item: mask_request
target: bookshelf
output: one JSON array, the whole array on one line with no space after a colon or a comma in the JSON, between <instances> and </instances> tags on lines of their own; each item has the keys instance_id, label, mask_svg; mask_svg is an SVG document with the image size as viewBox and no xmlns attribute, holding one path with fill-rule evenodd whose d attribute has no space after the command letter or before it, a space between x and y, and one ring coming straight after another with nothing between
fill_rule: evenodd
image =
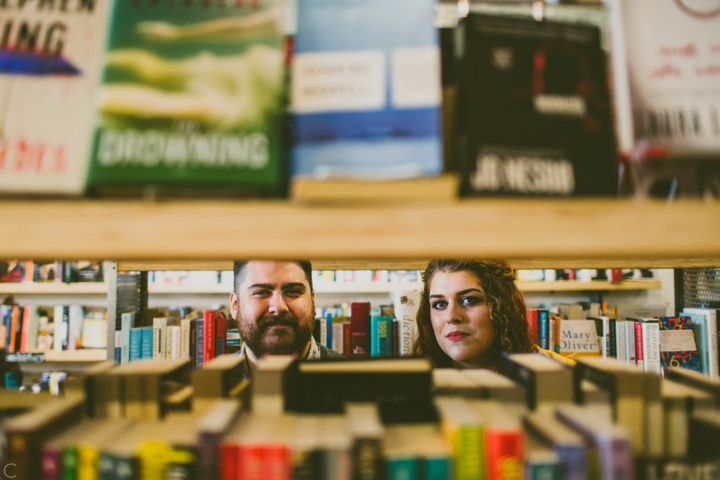
<instances>
[{"instance_id":1,"label":"bookshelf","mask_svg":"<svg viewBox=\"0 0 720 480\"><path fill-rule=\"evenodd\" d=\"M179 262L186 261L204 269L221 262L227 265L233 258L307 258L328 263L316 267L359 268L361 264L387 269L383 261L397 269L421 268L426 258L438 257L498 257L510 259L516 268L707 267L720 265L720 204L697 201L667 202L619 200L532 200L472 199L429 205L300 205L284 201L262 200L187 201L9 200L0 202L0 224L14 226L0 231L0 256L4 258L110 258L120 260L120 268L154 269L162 263L173 264L175 269L186 268ZM36 235L39 224L53 235Z\"/></svg>"},{"instance_id":2,"label":"bookshelf","mask_svg":"<svg viewBox=\"0 0 720 480\"><path fill-rule=\"evenodd\" d=\"M98 282L96 283L89 282L85 283L59 283L49 282L47 283L0 283L0 295L12 294L23 295L94 295L99 294L106 295L108 290L107 283Z\"/></svg>"},{"instance_id":3,"label":"bookshelf","mask_svg":"<svg viewBox=\"0 0 720 480\"><path fill-rule=\"evenodd\" d=\"M39 351L16 353L10 353L6 354L7 361L21 363L40 363L47 362L57 363L96 362L104 361L107 356L106 349L81 349L73 351L57 351L51 350L43 352Z\"/></svg>"}]
</instances>

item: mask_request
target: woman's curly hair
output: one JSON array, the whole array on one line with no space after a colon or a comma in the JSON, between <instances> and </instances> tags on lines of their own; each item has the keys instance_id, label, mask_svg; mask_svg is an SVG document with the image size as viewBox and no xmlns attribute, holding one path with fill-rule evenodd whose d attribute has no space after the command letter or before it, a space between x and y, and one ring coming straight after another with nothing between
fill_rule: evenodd
<instances>
[{"instance_id":1,"label":"woman's curly hair","mask_svg":"<svg viewBox=\"0 0 720 480\"><path fill-rule=\"evenodd\" d=\"M490 310L490 316L495 334L494 344L492 350L498 352L498 365L500 365L502 352L525 353L533 351L533 345L530 339L525 302L515 283L514 270L503 260L431 260L423 273L423 286L420 303L416 319L419 334L414 346L414 354L428 356L437 367L453 367L453 361L440 347L434 333L430 317L429 285L436 272L451 272L468 271L478 279L485 292Z\"/></svg>"}]
</instances>

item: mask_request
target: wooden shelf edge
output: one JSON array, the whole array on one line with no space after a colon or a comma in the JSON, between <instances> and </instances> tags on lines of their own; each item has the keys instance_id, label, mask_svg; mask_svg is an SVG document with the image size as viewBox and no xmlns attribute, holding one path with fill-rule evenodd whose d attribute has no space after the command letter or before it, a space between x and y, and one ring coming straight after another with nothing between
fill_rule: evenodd
<instances>
[{"instance_id":1,"label":"wooden shelf edge","mask_svg":"<svg viewBox=\"0 0 720 480\"><path fill-rule=\"evenodd\" d=\"M0 294L35 295L63 295L61 294L75 295L88 294L86 295L107 294L108 288L107 283L98 282L60 283L52 283L54 282L42 283L0 283Z\"/></svg>"},{"instance_id":2,"label":"wooden shelf edge","mask_svg":"<svg viewBox=\"0 0 720 480\"><path fill-rule=\"evenodd\" d=\"M627 280L615 283L600 280L600 281L583 282L575 281L563 281L549 282L533 281L529 282L519 281L518 284L519 289L524 292L567 292L590 291L623 291L646 290L661 289L663 284L658 280L649 280Z\"/></svg>"},{"instance_id":3,"label":"wooden shelf edge","mask_svg":"<svg viewBox=\"0 0 720 480\"><path fill-rule=\"evenodd\" d=\"M107 349L80 349L82 350L56 352L52 350L43 352L39 351L31 352L11 353L5 354L9 361L15 361L18 363L44 363L55 362L59 363L64 362L97 362L106 360L107 356ZM18 356L25 357L18 360L12 360L13 356ZM44 355L44 361L37 360L41 354Z\"/></svg>"}]
</instances>

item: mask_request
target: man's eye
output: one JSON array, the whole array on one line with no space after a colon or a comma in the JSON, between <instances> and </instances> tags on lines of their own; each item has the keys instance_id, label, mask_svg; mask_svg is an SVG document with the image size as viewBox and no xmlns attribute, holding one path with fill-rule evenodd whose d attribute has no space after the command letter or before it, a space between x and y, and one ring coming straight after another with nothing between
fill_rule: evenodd
<instances>
[{"instance_id":1,"label":"man's eye","mask_svg":"<svg viewBox=\"0 0 720 480\"><path fill-rule=\"evenodd\" d=\"M432 308L438 310L444 308L447 304L447 302L443 301L437 301L432 303Z\"/></svg>"},{"instance_id":2,"label":"man's eye","mask_svg":"<svg viewBox=\"0 0 720 480\"><path fill-rule=\"evenodd\" d=\"M257 290L253 292L253 296L265 296L269 294L270 293L269 291L265 289L260 289L262 290Z\"/></svg>"},{"instance_id":3,"label":"man's eye","mask_svg":"<svg viewBox=\"0 0 720 480\"><path fill-rule=\"evenodd\" d=\"M304 292L298 289L292 289L287 291L286 290L286 294L290 296L301 296L303 293Z\"/></svg>"}]
</instances>

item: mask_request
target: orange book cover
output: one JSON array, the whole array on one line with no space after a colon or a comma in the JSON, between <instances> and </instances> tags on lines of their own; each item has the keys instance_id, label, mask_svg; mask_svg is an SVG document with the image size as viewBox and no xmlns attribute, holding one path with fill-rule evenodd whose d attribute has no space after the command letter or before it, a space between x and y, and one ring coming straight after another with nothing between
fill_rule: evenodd
<instances>
[{"instance_id":1,"label":"orange book cover","mask_svg":"<svg viewBox=\"0 0 720 480\"><path fill-rule=\"evenodd\" d=\"M522 429L507 429L490 426L486 426L486 452L487 480L522 480L523 476L524 454L524 435Z\"/></svg>"},{"instance_id":2,"label":"orange book cover","mask_svg":"<svg viewBox=\"0 0 720 480\"><path fill-rule=\"evenodd\" d=\"M28 350L28 340L30 316L31 312L31 306L24 306L22 312L22 328L20 340L20 350L18 351L25 352Z\"/></svg>"},{"instance_id":3,"label":"orange book cover","mask_svg":"<svg viewBox=\"0 0 720 480\"><path fill-rule=\"evenodd\" d=\"M8 350L9 353L13 353L16 352L18 347L20 346L17 341L17 333L20 313L19 312L19 306L14 306L12 312L11 322L10 329L10 344Z\"/></svg>"}]
</instances>

